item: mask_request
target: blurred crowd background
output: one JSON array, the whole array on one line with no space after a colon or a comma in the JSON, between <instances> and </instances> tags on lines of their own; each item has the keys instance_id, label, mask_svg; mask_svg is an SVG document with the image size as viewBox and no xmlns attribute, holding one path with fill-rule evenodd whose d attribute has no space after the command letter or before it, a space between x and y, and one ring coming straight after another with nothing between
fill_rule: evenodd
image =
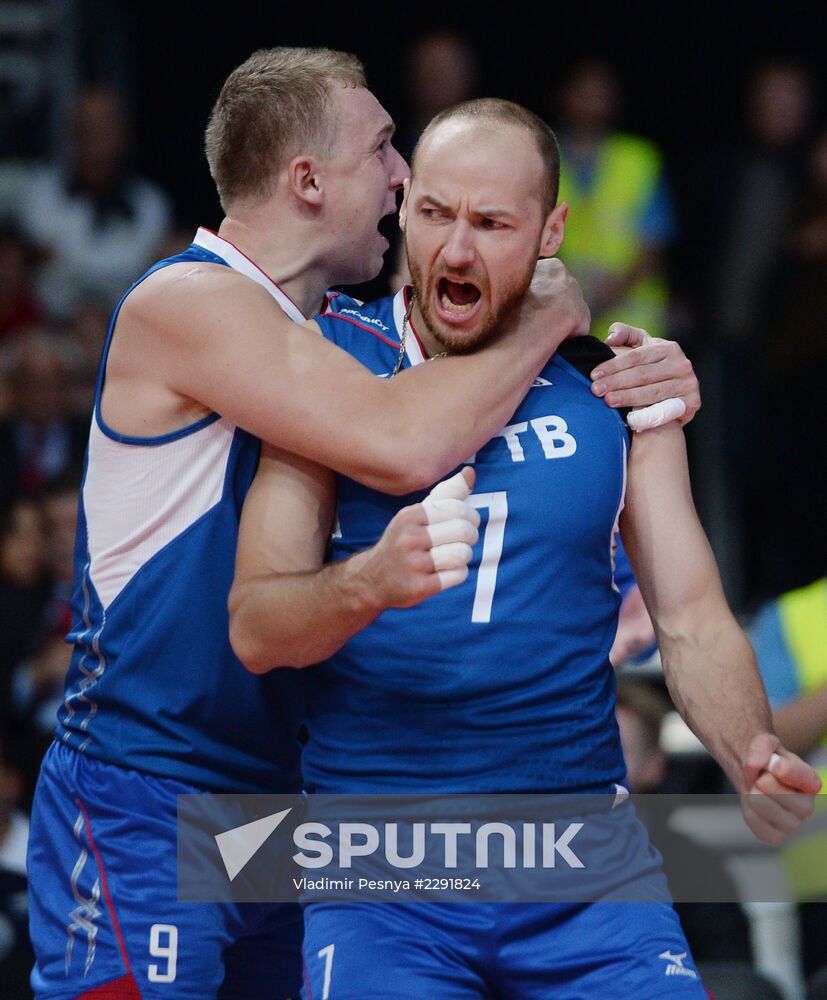
<instances>
[{"instance_id":1,"label":"blurred crowd background","mask_svg":"<svg viewBox=\"0 0 827 1000\"><path fill-rule=\"evenodd\" d=\"M599 335L617 318L680 341L701 378L703 407L688 434L696 502L718 558L730 602L751 632L787 744L823 765L827 756L827 431L823 392L827 379L827 144L822 17L816 4L664 5L514 4L504 7L419 5L390 13L377 4L289 9L254 2L219 11L191 2L162 5L98 0L0 1L0 766L0 998L26 996L25 818L41 753L48 743L70 650L66 645L76 509L97 363L112 306L150 262L186 247L197 225L217 227L221 215L201 149L201 132L226 73L258 46L320 44L355 51L365 62L375 90L398 121L398 147L407 156L431 115L458 101L487 94L517 99L542 115L557 131L563 158L562 196L572 208L562 257L583 284ZM656 657L623 665L619 715L636 791L718 791L726 786L715 764L675 731ZM799 910L785 956L794 972L750 987L743 997L794 997L806 978L818 997L818 967L827 963L827 919L822 905L810 903ZM755 929L736 906L684 914L693 947L708 961L761 965ZM381 276L360 294L364 298L394 289L405 269L397 240ZM827 900L827 879L814 879L800 898Z\"/></svg>"}]
</instances>

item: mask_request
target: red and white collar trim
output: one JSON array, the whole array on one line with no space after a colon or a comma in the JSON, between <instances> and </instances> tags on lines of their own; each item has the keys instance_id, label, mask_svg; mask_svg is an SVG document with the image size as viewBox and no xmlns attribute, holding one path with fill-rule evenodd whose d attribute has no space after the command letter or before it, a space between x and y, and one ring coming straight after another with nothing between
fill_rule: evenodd
<instances>
[{"instance_id":1,"label":"red and white collar trim","mask_svg":"<svg viewBox=\"0 0 827 1000\"><path fill-rule=\"evenodd\" d=\"M247 276L267 290L290 319L298 323L303 323L306 318L289 296L254 262L233 244L215 232L200 226L192 243L223 259L232 269Z\"/></svg>"},{"instance_id":2,"label":"red and white collar trim","mask_svg":"<svg viewBox=\"0 0 827 1000\"><path fill-rule=\"evenodd\" d=\"M408 335L406 339L406 353L411 367L422 363L428 359L418 335L410 319L408 325ZM397 334L401 342L401 333L403 326L405 314L410 304L410 294L413 286L405 286L394 296L393 313Z\"/></svg>"}]
</instances>

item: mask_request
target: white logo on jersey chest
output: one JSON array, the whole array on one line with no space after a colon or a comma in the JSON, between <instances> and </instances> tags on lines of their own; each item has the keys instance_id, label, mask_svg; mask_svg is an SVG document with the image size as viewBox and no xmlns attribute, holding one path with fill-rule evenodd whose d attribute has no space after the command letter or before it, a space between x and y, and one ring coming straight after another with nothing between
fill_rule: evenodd
<instances>
[{"instance_id":1,"label":"white logo on jersey chest","mask_svg":"<svg viewBox=\"0 0 827 1000\"><path fill-rule=\"evenodd\" d=\"M567 423L561 416L550 415L508 425L491 439L503 438L507 445L513 462L525 462L525 452L521 435L529 434L529 428L540 444L546 459L566 458L575 454L577 446L576 440L569 431Z\"/></svg>"}]
</instances>

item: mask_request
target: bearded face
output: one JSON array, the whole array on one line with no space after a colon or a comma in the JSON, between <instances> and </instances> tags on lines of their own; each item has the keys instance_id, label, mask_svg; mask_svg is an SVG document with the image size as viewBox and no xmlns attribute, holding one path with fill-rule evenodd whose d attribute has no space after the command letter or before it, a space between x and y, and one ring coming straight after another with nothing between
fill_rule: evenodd
<instances>
[{"instance_id":1,"label":"bearded face","mask_svg":"<svg viewBox=\"0 0 827 1000\"><path fill-rule=\"evenodd\" d=\"M521 301L530 284L536 261L536 254L529 256L518 270L491 279L484 266L479 265L458 273L455 269L449 269L440 258L427 270L412 252L406 236L405 246L411 277L420 311L429 331L442 348L451 353L461 353L473 350L490 338L504 325Z\"/></svg>"}]
</instances>

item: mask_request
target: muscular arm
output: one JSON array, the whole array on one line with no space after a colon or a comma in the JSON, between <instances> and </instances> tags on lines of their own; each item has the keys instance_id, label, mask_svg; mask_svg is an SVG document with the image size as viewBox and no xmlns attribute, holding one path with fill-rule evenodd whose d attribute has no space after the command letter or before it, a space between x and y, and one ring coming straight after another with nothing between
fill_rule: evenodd
<instances>
[{"instance_id":1,"label":"muscular arm","mask_svg":"<svg viewBox=\"0 0 827 1000\"><path fill-rule=\"evenodd\" d=\"M234 581L229 600L231 642L238 658L254 673L263 673L275 666L304 667L326 659L388 607L408 607L465 578L479 519L477 511L452 498L412 505L397 512L377 544L345 560L323 565L335 507L335 486L333 473L304 459L264 446L260 466L243 508ZM474 474L470 469L452 479L454 497L470 492Z\"/></svg>"},{"instance_id":2,"label":"muscular arm","mask_svg":"<svg viewBox=\"0 0 827 1000\"><path fill-rule=\"evenodd\" d=\"M745 789L744 768L750 743L757 733L772 731L770 709L751 648L727 605L711 549L697 518L692 501L682 431L674 423L635 437L629 462L626 506L621 521L622 537L655 629L670 693L683 718L719 761L737 789Z\"/></svg>"},{"instance_id":3,"label":"muscular arm","mask_svg":"<svg viewBox=\"0 0 827 1000\"><path fill-rule=\"evenodd\" d=\"M385 381L376 378L345 352L289 321L264 290L237 274L215 267L190 268L152 288L148 282L133 292L122 315L123 333L140 343L142 363L172 391L218 413L270 443L334 469L372 487L398 495L431 484L472 453L504 425L555 347L584 322L578 293L558 262L543 262L552 268L541 293L529 294L513 329L483 350L463 357L448 357Z\"/></svg>"},{"instance_id":4,"label":"muscular arm","mask_svg":"<svg viewBox=\"0 0 827 1000\"><path fill-rule=\"evenodd\" d=\"M682 432L674 423L636 437L629 464L627 502L621 523L622 537L655 627L669 690L683 718L719 762L738 791L769 793L744 796L744 815L756 835L775 844L795 830L812 808L812 795L820 785L814 771L784 747L773 732L769 706L751 647L726 604L712 552L697 518L692 501Z\"/></svg>"},{"instance_id":5,"label":"muscular arm","mask_svg":"<svg viewBox=\"0 0 827 1000\"><path fill-rule=\"evenodd\" d=\"M341 631L342 641L372 620L376 613L350 560L322 568L335 508L335 489L333 473L304 459L283 454L265 444L257 474L245 501L239 532L235 579L229 598L231 643L238 657L257 674L277 665L294 666L321 659L334 650ZM318 627L308 636L306 622L311 618Z\"/></svg>"}]
</instances>

